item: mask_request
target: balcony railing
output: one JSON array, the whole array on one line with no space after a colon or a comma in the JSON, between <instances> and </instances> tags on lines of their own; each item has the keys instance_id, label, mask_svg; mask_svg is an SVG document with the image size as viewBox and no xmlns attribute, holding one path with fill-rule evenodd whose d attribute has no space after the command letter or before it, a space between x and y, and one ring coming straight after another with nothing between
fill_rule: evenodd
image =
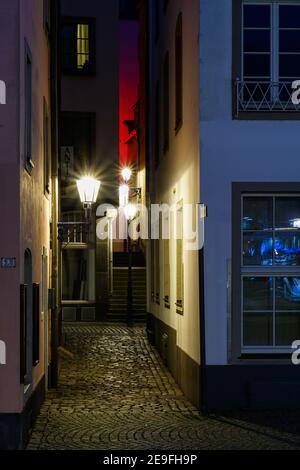
<instances>
[{"instance_id":1,"label":"balcony railing","mask_svg":"<svg viewBox=\"0 0 300 470\"><path fill-rule=\"evenodd\" d=\"M88 229L82 211L73 211L69 212L64 212L62 215L62 221L59 225L59 232L64 243L68 247L85 245L88 240Z\"/></svg>"},{"instance_id":2,"label":"balcony railing","mask_svg":"<svg viewBox=\"0 0 300 470\"><path fill-rule=\"evenodd\" d=\"M292 95L294 91L292 88L292 82L283 81L279 82L263 81L242 81L238 79L236 82L236 117L238 117L239 113L247 112L264 113L291 113L300 112L300 104L297 105L292 102Z\"/></svg>"}]
</instances>

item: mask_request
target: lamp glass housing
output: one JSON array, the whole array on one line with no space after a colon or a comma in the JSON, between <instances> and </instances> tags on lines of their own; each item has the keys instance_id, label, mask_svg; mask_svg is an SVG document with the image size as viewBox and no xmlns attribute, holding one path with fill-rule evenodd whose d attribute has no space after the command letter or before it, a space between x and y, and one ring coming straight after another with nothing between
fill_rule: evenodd
<instances>
[{"instance_id":1,"label":"lamp glass housing","mask_svg":"<svg viewBox=\"0 0 300 470\"><path fill-rule=\"evenodd\" d=\"M81 202L85 205L91 205L95 203L96 203L101 183L101 182L89 176L86 176L77 181L77 186Z\"/></svg>"},{"instance_id":2,"label":"lamp glass housing","mask_svg":"<svg viewBox=\"0 0 300 470\"><path fill-rule=\"evenodd\" d=\"M123 180L127 183L130 179L132 175L132 170L128 167L124 167L122 170L122 176Z\"/></svg>"}]
</instances>

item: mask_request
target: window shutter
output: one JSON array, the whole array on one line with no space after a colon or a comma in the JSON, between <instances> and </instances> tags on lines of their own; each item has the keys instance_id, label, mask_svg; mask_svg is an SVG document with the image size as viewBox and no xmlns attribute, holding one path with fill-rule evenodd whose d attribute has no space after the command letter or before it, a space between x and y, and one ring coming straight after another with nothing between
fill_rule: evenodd
<instances>
[{"instance_id":1,"label":"window shutter","mask_svg":"<svg viewBox=\"0 0 300 470\"><path fill-rule=\"evenodd\" d=\"M33 366L36 366L39 362L39 354L40 332L40 288L39 284L33 284L33 335L32 339L33 351Z\"/></svg>"},{"instance_id":2,"label":"window shutter","mask_svg":"<svg viewBox=\"0 0 300 470\"><path fill-rule=\"evenodd\" d=\"M23 284L20 287L20 383L23 384L25 383L26 367L27 360L26 353L26 349L27 327L27 285Z\"/></svg>"}]
</instances>

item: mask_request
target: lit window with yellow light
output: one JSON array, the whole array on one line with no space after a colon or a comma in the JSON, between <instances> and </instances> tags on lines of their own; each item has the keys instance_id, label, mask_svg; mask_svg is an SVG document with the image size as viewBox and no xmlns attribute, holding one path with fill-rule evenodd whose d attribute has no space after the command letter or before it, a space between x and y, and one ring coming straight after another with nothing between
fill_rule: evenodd
<instances>
[{"instance_id":1,"label":"lit window with yellow light","mask_svg":"<svg viewBox=\"0 0 300 470\"><path fill-rule=\"evenodd\" d=\"M83 70L81 69L83 69L89 65L90 55L90 49L89 45L90 37L89 25L87 24L78 24L77 27L77 69Z\"/></svg>"}]
</instances>

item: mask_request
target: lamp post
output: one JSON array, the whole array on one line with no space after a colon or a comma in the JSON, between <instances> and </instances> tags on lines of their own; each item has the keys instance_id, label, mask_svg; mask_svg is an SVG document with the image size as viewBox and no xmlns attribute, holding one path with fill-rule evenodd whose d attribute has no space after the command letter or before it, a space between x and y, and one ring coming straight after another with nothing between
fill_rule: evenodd
<instances>
[{"instance_id":1,"label":"lamp post","mask_svg":"<svg viewBox=\"0 0 300 470\"><path fill-rule=\"evenodd\" d=\"M132 251L131 240L129 232L130 222L135 218L137 211L136 205L129 203L130 190L135 195L140 197L141 193L141 188L134 188L128 185L132 175L132 171L127 165L121 170L121 174L123 181L119 188L119 199L120 207L123 207L124 212L127 222L127 244L128 266L128 275L127 298L127 321L128 325L132 325L133 320L132 309L133 302L132 283Z\"/></svg>"},{"instance_id":2,"label":"lamp post","mask_svg":"<svg viewBox=\"0 0 300 470\"><path fill-rule=\"evenodd\" d=\"M132 280L132 257L131 238L129 232L129 228L131 221L135 218L137 210L136 206L132 204L128 204L124 207L124 211L127 221L127 242L128 264L128 275L127 298L127 322L130 327L133 322L133 316L132 311L133 303Z\"/></svg>"}]
</instances>

